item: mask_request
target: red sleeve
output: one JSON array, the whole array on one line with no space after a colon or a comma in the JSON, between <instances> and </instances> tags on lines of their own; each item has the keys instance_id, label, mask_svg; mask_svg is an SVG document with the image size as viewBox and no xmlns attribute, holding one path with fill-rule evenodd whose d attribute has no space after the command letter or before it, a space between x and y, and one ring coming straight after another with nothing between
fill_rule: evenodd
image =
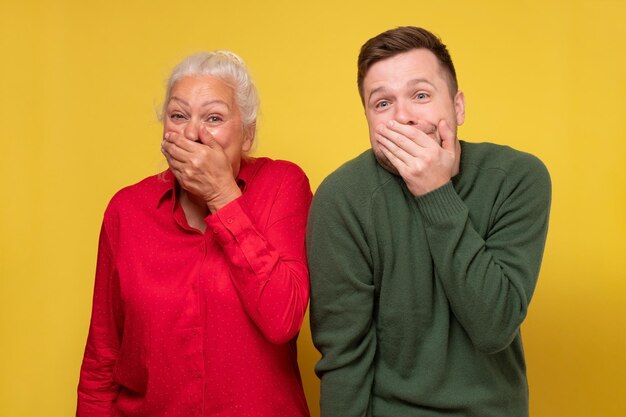
<instances>
[{"instance_id":1,"label":"red sleeve","mask_svg":"<svg viewBox=\"0 0 626 417\"><path fill-rule=\"evenodd\" d=\"M113 369L118 357L120 341L121 317L119 306L119 286L115 279L114 264L110 240L104 222L100 234L92 313L90 328L81 369L78 390L77 417L107 417L111 416L112 403L118 394L119 386L113 381Z\"/></svg>"},{"instance_id":2,"label":"red sleeve","mask_svg":"<svg viewBox=\"0 0 626 417\"><path fill-rule=\"evenodd\" d=\"M235 288L248 315L256 324L268 340L275 343L284 343L292 339L300 329L308 303L309 291L309 278L305 252L305 231L307 218L312 196L308 180L303 172L295 166L289 165L282 178L271 178L272 182L279 181L279 187L272 204L269 220L262 231L254 225L245 203L245 199L241 197L233 201L205 220L215 234L225 253Z\"/></svg>"}]
</instances>

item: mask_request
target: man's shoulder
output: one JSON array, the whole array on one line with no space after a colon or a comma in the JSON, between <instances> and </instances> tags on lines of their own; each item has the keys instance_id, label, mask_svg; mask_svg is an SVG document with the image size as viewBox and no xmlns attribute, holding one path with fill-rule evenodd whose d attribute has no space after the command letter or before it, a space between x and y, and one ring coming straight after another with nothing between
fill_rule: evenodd
<instances>
[{"instance_id":1,"label":"man's shoulder","mask_svg":"<svg viewBox=\"0 0 626 417\"><path fill-rule=\"evenodd\" d=\"M354 215L358 213L365 214L370 206L371 201L377 190L394 177L379 165L370 148L353 159L346 162L326 177L316 190L311 209L313 213L337 214L346 210Z\"/></svg>"},{"instance_id":2,"label":"man's shoulder","mask_svg":"<svg viewBox=\"0 0 626 417\"><path fill-rule=\"evenodd\" d=\"M351 194L358 193L360 194L373 192L377 188L383 183L387 181L392 175L382 168L378 163L371 149L368 149L356 157L344 163L324 179L318 189L318 192L336 193L338 192Z\"/></svg>"},{"instance_id":3,"label":"man's shoulder","mask_svg":"<svg viewBox=\"0 0 626 417\"><path fill-rule=\"evenodd\" d=\"M462 153L461 171L474 167L483 170L497 170L501 171L506 175L514 175L518 174L525 175L531 174L548 175L547 169L542 161L537 157L530 153L515 149L509 146L487 142L482 142L478 143L461 141Z\"/></svg>"}]
</instances>

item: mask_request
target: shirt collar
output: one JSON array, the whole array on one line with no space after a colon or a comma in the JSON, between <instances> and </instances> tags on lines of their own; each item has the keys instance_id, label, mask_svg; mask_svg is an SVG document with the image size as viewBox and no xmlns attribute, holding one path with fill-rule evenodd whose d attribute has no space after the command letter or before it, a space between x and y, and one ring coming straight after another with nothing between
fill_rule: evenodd
<instances>
[{"instance_id":1,"label":"shirt collar","mask_svg":"<svg viewBox=\"0 0 626 417\"><path fill-rule=\"evenodd\" d=\"M254 174L254 163L253 165L254 158L250 158L243 156L240 163L240 168L238 176L236 180L239 187L242 193L245 191L246 186Z\"/></svg>"},{"instance_id":2,"label":"shirt collar","mask_svg":"<svg viewBox=\"0 0 626 417\"><path fill-rule=\"evenodd\" d=\"M173 174L170 169L165 170L157 175L158 180L157 183L158 190L157 194L159 198L157 202L157 209L165 201L169 198L173 201L175 201L177 183Z\"/></svg>"},{"instance_id":3,"label":"shirt collar","mask_svg":"<svg viewBox=\"0 0 626 417\"><path fill-rule=\"evenodd\" d=\"M170 169L168 169L158 174L158 178L157 187L159 187L157 194L159 198L157 202L157 208L161 206L162 203L168 199L175 203L177 198L177 189L179 186L174 175ZM250 179L254 175L253 162L253 158L242 157L240 164L240 170L236 181L242 193L245 191L246 186Z\"/></svg>"}]
</instances>

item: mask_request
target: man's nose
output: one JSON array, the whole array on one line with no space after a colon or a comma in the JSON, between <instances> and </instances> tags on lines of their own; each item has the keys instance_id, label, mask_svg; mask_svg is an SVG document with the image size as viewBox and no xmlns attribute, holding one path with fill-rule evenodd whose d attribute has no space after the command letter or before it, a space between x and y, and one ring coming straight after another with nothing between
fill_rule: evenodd
<instances>
[{"instance_id":1,"label":"man's nose","mask_svg":"<svg viewBox=\"0 0 626 417\"><path fill-rule=\"evenodd\" d=\"M395 106L395 112L394 117L397 122L408 125L415 125L418 121L414 110L409 103L405 103L401 101L398 101Z\"/></svg>"}]
</instances>

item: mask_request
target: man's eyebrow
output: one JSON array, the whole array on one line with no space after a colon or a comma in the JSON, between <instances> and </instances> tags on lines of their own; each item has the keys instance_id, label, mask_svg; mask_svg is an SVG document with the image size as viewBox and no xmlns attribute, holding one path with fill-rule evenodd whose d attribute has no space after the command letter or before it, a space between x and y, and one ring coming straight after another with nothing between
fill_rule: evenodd
<instances>
[{"instance_id":1,"label":"man's eyebrow","mask_svg":"<svg viewBox=\"0 0 626 417\"><path fill-rule=\"evenodd\" d=\"M432 88L436 89L436 86L428 80L424 78L416 78L408 81L407 81L406 85L409 86L413 86L418 84L425 83L432 87ZM372 96L378 93L383 93L387 90L385 86L379 86L370 92L368 97L368 101L370 100Z\"/></svg>"},{"instance_id":2,"label":"man's eyebrow","mask_svg":"<svg viewBox=\"0 0 626 417\"><path fill-rule=\"evenodd\" d=\"M373 95L377 93L386 91L386 87L385 86L381 86L374 89L369 93L368 100L369 101Z\"/></svg>"},{"instance_id":3,"label":"man's eyebrow","mask_svg":"<svg viewBox=\"0 0 626 417\"><path fill-rule=\"evenodd\" d=\"M412 86L418 84L425 83L429 85L433 88L436 88L434 84L428 80L423 78L417 78L415 79L410 80L407 82L407 86Z\"/></svg>"}]
</instances>

